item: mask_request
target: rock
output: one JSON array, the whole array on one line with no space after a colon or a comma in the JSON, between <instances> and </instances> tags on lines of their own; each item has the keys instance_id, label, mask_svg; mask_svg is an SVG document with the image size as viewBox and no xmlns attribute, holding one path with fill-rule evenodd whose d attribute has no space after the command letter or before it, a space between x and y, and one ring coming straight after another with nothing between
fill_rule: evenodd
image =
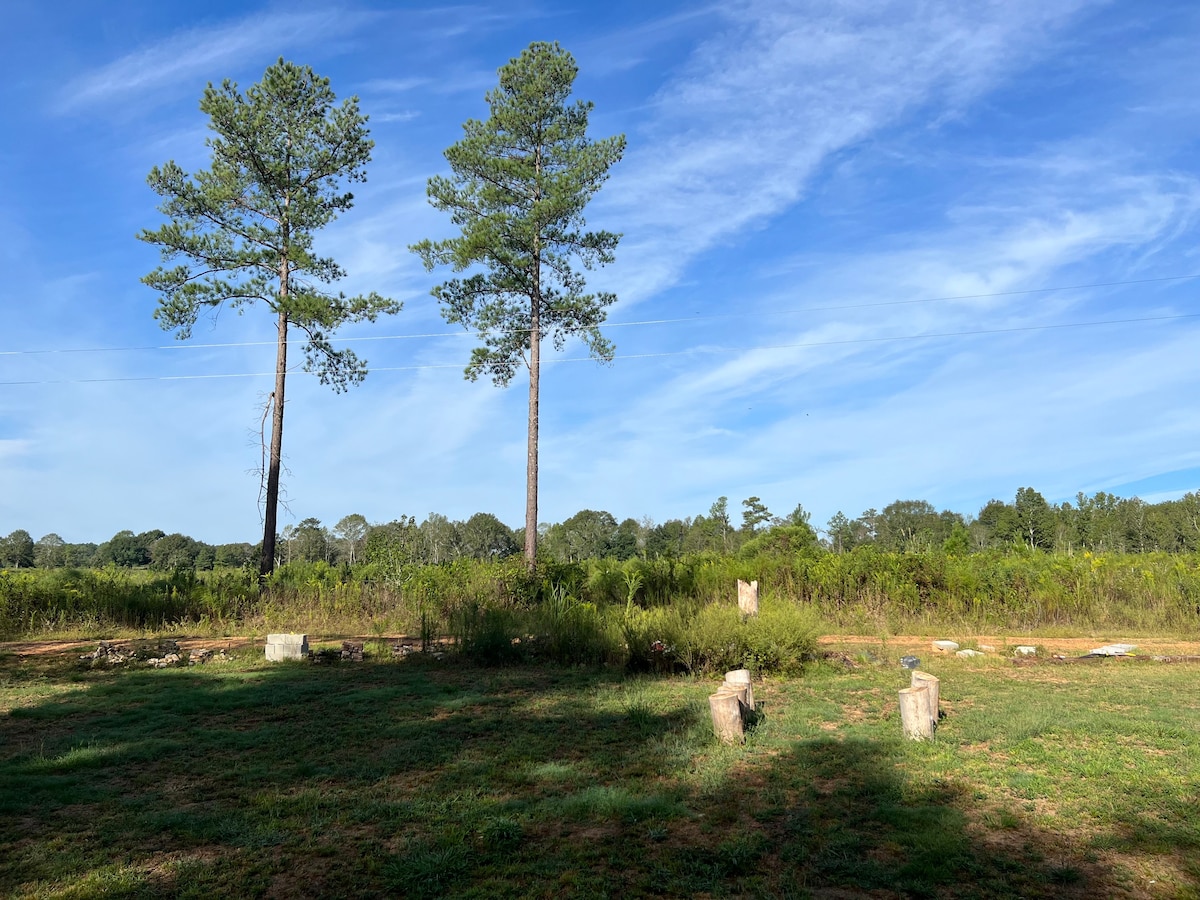
<instances>
[{"instance_id":1,"label":"rock","mask_svg":"<svg viewBox=\"0 0 1200 900\"><path fill-rule=\"evenodd\" d=\"M81 655L79 659L91 662L93 666L101 664L114 665L121 665L126 663L135 655L129 648L106 641L101 641L93 653Z\"/></svg>"},{"instance_id":2,"label":"rock","mask_svg":"<svg viewBox=\"0 0 1200 900\"><path fill-rule=\"evenodd\" d=\"M968 648L956 651L955 656L961 658L972 658L986 655L978 650Z\"/></svg>"},{"instance_id":3,"label":"rock","mask_svg":"<svg viewBox=\"0 0 1200 900\"><path fill-rule=\"evenodd\" d=\"M978 646L980 651L987 652L995 652L996 650L995 646L984 644L979 644Z\"/></svg>"},{"instance_id":4,"label":"rock","mask_svg":"<svg viewBox=\"0 0 1200 900\"><path fill-rule=\"evenodd\" d=\"M900 662L903 669L913 670L919 668L920 664L920 659L914 656L908 655L901 657Z\"/></svg>"},{"instance_id":5,"label":"rock","mask_svg":"<svg viewBox=\"0 0 1200 900\"><path fill-rule=\"evenodd\" d=\"M1126 644L1112 644L1100 647L1091 651L1089 655L1098 656L1122 656L1129 655L1137 649L1136 645Z\"/></svg>"},{"instance_id":6,"label":"rock","mask_svg":"<svg viewBox=\"0 0 1200 900\"><path fill-rule=\"evenodd\" d=\"M933 650L944 653L951 653L956 652L959 648L959 644L953 641L947 640L936 640L932 642Z\"/></svg>"},{"instance_id":7,"label":"rock","mask_svg":"<svg viewBox=\"0 0 1200 900\"><path fill-rule=\"evenodd\" d=\"M172 654L179 655L180 649L176 641L168 639L160 639L156 641L149 641L138 644L132 655L140 660L148 661L162 658Z\"/></svg>"},{"instance_id":8,"label":"rock","mask_svg":"<svg viewBox=\"0 0 1200 900\"><path fill-rule=\"evenodd\" d=\"M1014 650L1014 655L1021 657L1031 657L1037 655L1037 648L1033 646L1023 645L1021 646L1017 646Z\"/></svg>"}]
</instances>

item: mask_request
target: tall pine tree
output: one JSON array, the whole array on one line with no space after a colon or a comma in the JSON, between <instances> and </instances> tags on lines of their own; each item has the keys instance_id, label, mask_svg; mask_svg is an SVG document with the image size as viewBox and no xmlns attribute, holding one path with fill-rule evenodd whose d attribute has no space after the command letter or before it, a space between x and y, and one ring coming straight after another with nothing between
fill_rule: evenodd
<instances>
[{"instance_id":1,"label":"tall pine tree","mask_svg":"<svg viewBox=\"0 0 1200 900\"><path fill-rule=\"evenodd\" d=\"M570 336L580 337L596 359L611 360L614 349L598 330L616 296L610 293L584 294L585 280L575 263L586 269L611 262L620 236L606 231L586 231L583 209L607 179L609 169L624 154L624 135L591 141L586 134L591 103L569 100L578 69L571 55L556 44L536 42L499 70L499 86L485 95L491 113L486 121L467 120L463 139L445 151L453 177L433 177L428 184L428 197L434 208L449 212L460 236L441 241L424 241L412 247L430 271L442 264L465 274L433 288L446 320L476 331L482 345L473 349L465 374L472 381L487 373L498 386L507 386L522 365L529 371L525 555L530 568L536 561L537 529L540 350L547 336L559 350Z\"/></svg>"},{"instance_id":2,"label":"tall pine tree","mask_svg":"<svg viewBox=\"0 0 1200 900\"><path fill-rule=\"evenodd\" d=\"M398 312L401 304L372 294L350 298L323 288L345 276L334 260L313 254L313 234L352 206L353 194L343 189L346 182L362 182L373 145L354 96L337 107L328 80L281 58L243 96L231 81L205 89L199 108L210 117L212 166L189 177L174 161L151 171L148 180L169 222L155 231L142 231L137 237L160 247L164 262L183 260L178 266L161 266L142 280L162 294L155 316L165 330L176 330L177 338L188 339L201 312L263 303L277 319L277 353L274 390L270 397L271 427L265 470L264 527L260 574L269 574L274 567L289 329L296 328L304 335L306 368L339 393L366 377L366 365L350 349L334 350L329 337L340 325Z\"/></svg>"}]
</instances>

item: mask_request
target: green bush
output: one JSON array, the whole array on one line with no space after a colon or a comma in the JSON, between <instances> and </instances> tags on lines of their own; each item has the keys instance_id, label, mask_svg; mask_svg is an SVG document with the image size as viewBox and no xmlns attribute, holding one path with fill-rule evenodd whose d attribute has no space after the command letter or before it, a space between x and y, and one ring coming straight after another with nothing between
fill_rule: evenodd
<instances>
[{"instance_id":1,"label":"green bush","mask_svg":"<svg viewBox=\"0 0 1200 900\"><path fill-rule=\"evenodd\" d=\"M534 640L533 646L539 657L564 665L597 665L623 663L624 655L619 636L606 617L595 604L578 600L563 587L559 587L535 610L527 617Z\"/></svg>"},{"instance_id":2,"label":"green bush","mask_svg":"<svg viewBox=\"0 0 1200 900\"><path fill-rule=\"evenodd\" d=\"M702 608L686 623L681 641L680 656L689 671L697 674L724 671L741 667L747 651L746 628L738 608L729 605L711 604Z\"/></svg>"},{"instance_id":3,"label":"green bush","mask_svg":"<svg viewBox=\"0 0 1200 900\"><path fill-rule=\"evenodd\" d=\"M465 603L455 611L450 618L450 626L455 645L463 656L482 665L497 665L514 664L522 661L529 643L524 640L517 613L509 609L487 608L474 603Z\"/></svg>"},{"instance_id":4,"label":"green bush","mask_svg":"<svg viewBox=\"0 0 1200 900\"><path fill-rule=\"evenodd\" d=\"M682 656L687 628L682 611L678 608L664 607L645 609L635 606L628 606L621 615L620 626L626 655L625 664L630 671L666 674L687 667Z\"/></svg>"},{"instance_id":5,"label":"green bush","mask_svg":"<svg viewBox=\"0 0 1200 900\"><path fill-rule=\"evenodd\" d=\"M759 615L745 622L744 654L742 665L756 673L767 672L788 675L799 673L805 662L815 657L821 629L819 617L811 606L765 597L760 604Z\"/></svg>"}]
</instances>

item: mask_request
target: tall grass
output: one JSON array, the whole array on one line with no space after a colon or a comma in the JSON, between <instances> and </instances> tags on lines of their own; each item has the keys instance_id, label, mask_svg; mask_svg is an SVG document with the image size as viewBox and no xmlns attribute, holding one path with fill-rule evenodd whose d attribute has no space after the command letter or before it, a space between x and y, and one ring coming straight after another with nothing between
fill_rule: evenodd
<instances>
[{"instance_id":1,"label":"tall grass","mask_svg":"<svg viewBox=\"0 0 1200 900\"><path fill-rule=\"evenodd\" d=\"M258 593L253 577L237 569L198 574L187 570L166 574L109 567L100 570L72 569L0 571L0 637L13 638L45 634L90 636L119 630L166 631L183 622L206 630L241 621L252 609Z\"/></svg>"},{"instance_id":2,"label":"tall grass","mask_svg":"<svg viewBox=\"0 0 1200 900\"><path fill-rule=\"evenodd\" d=\"M547 658L565 662L598 662L622 656L633 669L702 668L709 660L730 657L711 643L705 648L680 636L715 629L733 612L735 579L758 579L764 600L763 624L780 610L808 619L779 625L773 639L781 649L773 654L759 646L754 653L794 656L784 640L790 628L805 632L809 618L840 630L868 632L938 629L1026 631L1059 628L1181 634L1200 630L1200 555L1010 552L896 554L863 547L842 555L818 551L768 552L749 558L703 554L674 559L593 560L580 564L544 564L531 576L520 560L459 560L446 565L358 566L296 563L280 567L261 590L251 570L160 573L115 568L0 571L0 639L46 635L92 637L132 630L232 634L294 629L326 634L449 634L464 637L506 634L510 647L519 639ZM750 653L743 641L733 653Z\"/></svg>"},{"instance_id":3,"label":"tall grass","mask_svg":"<svg viewBox=\"0 0 1200 900\"><path fill-rule=\"evenodd\" d=\"M967 556L882 553L863 547L850 553L802 556L771 568L764 576L778 590L816 605L825 619L837 626L896 630L951 625L979 630L1033 630L1060 627L1087 629L1118 628L1149 632L1183 632L1200 628L1200 556L1167 554L1069 555L1034 552L990 552Z\"/></svg>"}]
</instances>

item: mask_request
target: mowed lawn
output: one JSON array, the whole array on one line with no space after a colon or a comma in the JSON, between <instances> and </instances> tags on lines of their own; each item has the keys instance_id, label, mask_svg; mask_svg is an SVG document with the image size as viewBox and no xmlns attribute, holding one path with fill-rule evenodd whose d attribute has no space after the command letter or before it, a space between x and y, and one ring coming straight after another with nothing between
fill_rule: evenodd
<instances>
[{"instance_id":1,"label":"mowed lawn","mask_svg":"<svg viewBox=\"0 0 1200 900\"><path fill-rule=\"evenodd\" d=\"M722 747L711 736L706 701L716 681L544 668L482 669L454 660L373 658L336 664L265 663L259 650L189 668L90 668L75 652L36 656L0 653L0 897L402 896L407 897L1200 897L1200 665L1109 660L1098 664L1016 667L1003 660L926 659L925 668L941 678L943 721L933 743L902 741L896 691L908 681L893 653L876 646L873 653L813 666L802 678L755 682L762 715L743 747Z\"/></svg>"}]
</instances>

